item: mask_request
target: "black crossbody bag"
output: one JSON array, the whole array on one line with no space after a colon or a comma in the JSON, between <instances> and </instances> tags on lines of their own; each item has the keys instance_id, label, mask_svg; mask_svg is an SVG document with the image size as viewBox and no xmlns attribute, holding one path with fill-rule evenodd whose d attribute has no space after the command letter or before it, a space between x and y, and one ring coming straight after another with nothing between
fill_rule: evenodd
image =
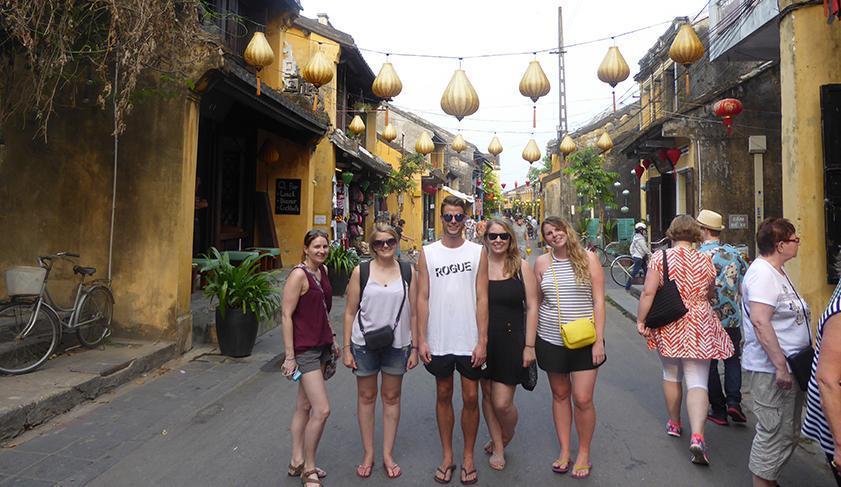
<instances>
[{"instance_id":1,"label":"black crossbody bag","mask_svg":"<svg viewBox=\"0 0 841 487\"><path fill-rule=\"evenodd\" d=\"M811 376L811 370L814 357L814 350L812 347L811 330L809 316L806 306L788 277L787 274L784 274L796 296L800 302L806 321L807 332L809 333L809 345L804 349L787 356L786 360L801 390L805 392L808 388L808 384Z\"/></svg>"},{"instance_id":2,"label":"black crossbody bag","mask_svg":"<svg viewBox=\"0 0 841 487\"><path fill-rule=\"evenodd\" d=\"M366 348L370 351L376 351L391 346L394 340L394 334L399 323L406 300L407 292L407 281L411 282L411 270L406 263L399 262L401 274L401 282L403 286L403 297L396 317L393 326L385 326L366 332L363 327L361 315L361 302L364 291L370 272L370 261L360 263L360 309L357 315L358 326L363 336Z\"/></svg>"},{"instance_id":3,"label":"black crossbody bag","mask_svg":"<svg viewBox=\"0 0 841 487\"><path fill-rule=\"evenodd\" d=\"M669 278L668 262L665 248L663 250L663 286L657 290L650 309L645 321L646 326L653 329L663 327L676 321L685 315L688 311L681 297L675 281Z\"/></svg>"}]
</instances>

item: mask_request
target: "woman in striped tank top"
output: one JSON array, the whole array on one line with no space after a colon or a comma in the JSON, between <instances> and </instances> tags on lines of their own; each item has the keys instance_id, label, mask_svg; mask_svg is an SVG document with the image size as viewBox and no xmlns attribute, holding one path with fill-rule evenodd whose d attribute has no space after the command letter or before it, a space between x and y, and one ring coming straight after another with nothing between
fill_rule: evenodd
<instances>
[{"instance_id":1,"label":"woman in striped tank top","mask_svg":"<svg viewBox=\"0 0 841 487\"><path fill-rule=\"evenodd\" d=\"M838 486L841 486L841 448L837 445L841 444L841 282L836 288L819 323L815 343L815 355L812 365L812 373L808 386L805 417L802 427L803 435L818 442L825 453L831 470ZM839 253L835 268L837 274L841 275L841 253Z\"/></svg>"},{"instance_id":2,"label":"woman in striped tank top","mask_svg":"<svg viewBox=\"0 0 841 487\"><path fill-rule=\"evenodd\" d=\"M560 456L552 465L552 471L561 474L570 470L570 441L572 420L575 419L579 449L572 470L572 477L584 478L590 475L590 449L596 418L593 397L598 368L605 360L604 332L605 314L604 274L598 257L581 246L576 233L569 223L559 217L552 216L545 219L541 227L544 240L551 248L551 252L538 258L535 265L540 302L536 347L538 366L546 372L553 395L552 410L560 447ZM596 341L593 345L573 350L565 347L560 332L560 324L594 316L596 328Z\"/></svg>"}]
</instances>

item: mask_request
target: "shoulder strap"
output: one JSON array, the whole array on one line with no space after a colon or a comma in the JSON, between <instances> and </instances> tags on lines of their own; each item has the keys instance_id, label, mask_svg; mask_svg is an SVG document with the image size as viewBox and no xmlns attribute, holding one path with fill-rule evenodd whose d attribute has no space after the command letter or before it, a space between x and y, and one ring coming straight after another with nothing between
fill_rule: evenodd
<instances>
[{"instance_id":1,"label":"shoulder strap","mask_svg":"<svg viewBox=\"0 0 841 487\"><path fill-rule=\"evenodd\" d=\"M669 280L669 276L668 263L666 249L662 249L663 257L663 273L664 283L668 281Z\"/></svg>"},{"instance_id":2,"label":"shoulder strap","mask_svg":"<svg viewBox=\"0 0 841 487\"><path fill-rule=\"evenodd\" d=\"M364 261L359 263L359 281L360 288L359 297L359 305L361 302L365 287L369 278L370 272L370 261Z\"/></svg>"},{"instance_id":3,"label":"shoulder strap","mask_svg":"<svg viewBox=\"0 0 841 487\"><path fill-rule=\"evenodd\" d=\"M412 270L411 265L407 262L402 261L398 261L402 278L404 282L408 285L410 285L412 280Z\"/></svg>"}]
</instances>

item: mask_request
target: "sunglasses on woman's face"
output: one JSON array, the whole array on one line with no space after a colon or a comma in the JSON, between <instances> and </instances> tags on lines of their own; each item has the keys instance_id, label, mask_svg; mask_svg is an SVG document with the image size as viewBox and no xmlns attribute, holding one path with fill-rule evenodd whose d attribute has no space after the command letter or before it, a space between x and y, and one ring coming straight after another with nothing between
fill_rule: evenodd
<instances>
[{"instance_id":1,"label":"sunglasses on woman's face","mask_svg":"<svg viewBox=\"0 0 841 487\"><path fill-rule=\"evenodd\" d=\"M454 218L456 222L461 222L465 219L465 214L461 213L463 214L446 214L442 215L442 219L443 218L445 222L450 223Z\"/></svg>"},{"instance_id":2,"label":"sunglasses on woman's face","mask_svg":"<svg viewBox=\"0 0 841 487\"><path fill-rule=\"evenodd\" d=\"M510 238L510 234L506 233L487 233L487 237L489 241L493 241L499 239L503 241L508 241Z\"/></svg>"},{"instance_id":3,"label":"sunglasses on woman's face","mask_svg":"<svg viewBox=\"0 0 841 487\"><path fill-rule=\"evenodd\" d=\"M386 246L391 247L395 247L398 241L394 238L390 238L385 240L373 240L373 249L380 250Z\"/></svg>"}]
</instances>

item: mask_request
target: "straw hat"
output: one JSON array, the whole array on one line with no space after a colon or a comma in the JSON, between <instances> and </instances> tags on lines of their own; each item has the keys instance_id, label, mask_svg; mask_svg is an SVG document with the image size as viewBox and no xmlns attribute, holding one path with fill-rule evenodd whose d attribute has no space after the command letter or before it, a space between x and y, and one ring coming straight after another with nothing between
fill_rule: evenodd
<instances>
[{"instance_id":1,"label":"straw hat","mask_svg":"<svg viewBox=\"0 0 841 487\"><path fill-rule=\"evenodd\" d=\"M696 220L700 226L711 230L718 231L724 230L723 219L722 215L706 209L700 211Z\"/></svg>"}]
</instances>

